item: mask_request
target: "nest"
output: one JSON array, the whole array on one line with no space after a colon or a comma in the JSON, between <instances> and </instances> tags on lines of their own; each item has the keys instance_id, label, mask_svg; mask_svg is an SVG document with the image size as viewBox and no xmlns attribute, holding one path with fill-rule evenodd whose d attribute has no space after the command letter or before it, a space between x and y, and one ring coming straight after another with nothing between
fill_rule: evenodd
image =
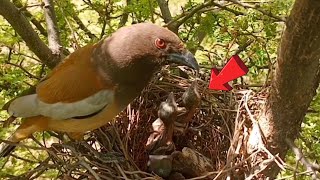
<instances>
[{"instance_id":1,"label":"nest","mask_svg":"<svg viewBox=\"0 0 320 180\"><path fill-rule=\"evenodd\" d=\"M161 102L165 101L169 93L173 93L178 104L181 104L181 98L183 93L190 85L192 81L165 71L155 77L153 81L143 92L138 98L128 106L126 111L117 116L115 123L107 125L90 133L85 136L85 141L74 141L70 140L63 143L53 143L50 148L41 147L46 149L48 153L48 158L32 170L23 174L20 177L31 179L36 178L49 169L55 169L58 173L59 179L162 179L158 175L152 172L148 171L149 154L146 150L146 143L152 131L151 125L157 118L158 107ZM166 179L179 179L190 178L201 179L217 177L227 173L220 173L233 162L233 165L241 163L241 165L231 169L235 173L244 170L247 165L243 162L243 158L240 152L243 140L240 138L244 131L244 126L252 126L246 107L255 109L255 113L259 109L255 99L245 106L243 104L243 97L248 96L248 91L235 90L231 92L223 92L208 90L208 84L209 80L202 77L198 80L198 89L201 96L201 102L187 128L183 134L175 135L173 139L176 151L186 153L195 157L200 164L206 162L208 166L195 170L182 166L193 162L188 162L182 163L181 167L175 167L176 172L172 171L171 176ZM253 97L260 99L264 102L265 94L249 94ZM194 172L189 174L185 172Z\"/></svg>"}]
</instances>

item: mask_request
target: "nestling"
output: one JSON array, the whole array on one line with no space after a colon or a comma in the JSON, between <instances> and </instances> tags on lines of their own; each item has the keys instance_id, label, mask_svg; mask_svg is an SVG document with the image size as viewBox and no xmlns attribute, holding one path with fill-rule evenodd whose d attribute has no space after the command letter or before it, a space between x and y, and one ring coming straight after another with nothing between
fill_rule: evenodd
<instances>
[{"instance_id":1,"label":"nestling","mask_svg":"<svg viewBox=\"0 0 320 180\"><path fill-rule=\"evenodd\" d=\"M170 154L172 153L174 149L174 145L172 139L173 138L174 122L176 120L177 116L177 110L178 108L173 93L171 92L166 100L167 101L161 102L161 103L158 110L158 118L152 123L153 133L150 135L146 144L146 149L151 153L149 154L157 155Z\"/></svg>"},{"instance_id":2,"label":"nestling","mask_svg":"<svg viewBox=\"0 0 320 180\"><path fill-rule=\"evenodd\" d=\"M201 97L198 91L197 82L195 79L182 95L182 103L181 105L185 107L186 112L178 117L176 121L175 122L175 128L176 132L185 133L186 130L189 122L190 122L195 114L198 107L200 106L201 102Z\"/></svg>"}]
</instances>

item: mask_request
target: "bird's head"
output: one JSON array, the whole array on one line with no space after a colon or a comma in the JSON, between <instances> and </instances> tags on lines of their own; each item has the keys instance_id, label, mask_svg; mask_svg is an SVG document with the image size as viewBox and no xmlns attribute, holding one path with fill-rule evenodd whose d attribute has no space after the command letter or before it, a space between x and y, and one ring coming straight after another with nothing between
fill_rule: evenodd
<instances>
[{"instance_id":1,"label":"bird's head","mask_svg":"<svg viewBox=\"0 0 320 180\"><path fill-rule=\"evenodd\" d=\"M95 54L103 54L108 56L108 59L114 60L115 64L108 60L106 66L116 66L115 70L118 68L133 72L135 71L139 74L143 72L149 75L147 71L155 71L165 64L170 64L174 63L178 65L184 65L192 68L198 71L199 67L197 61L191 52L187 50L184 44L176 34L169 30L163 27L149 23L142 23L120 28L112 36L100 42L100 51Z\"/></svg>"},{"instance_id":2,"label":"bird's head","mask_svg":"<svg viewBox=\"0 0 320 180\"><path fill-rule=\"evenodd\" d=\"M178 110L177 104L174 97L173 93L171 92L166 100L167 101L162 102L159 107L158 113L158 117L165 123L173 120L173 118L175 118L177 114L177 108Z\"/></svg>"},{"instance_id":3,"label":"bird's head","mask_svg":"<svg viewBox=\"0 0 320 180\"><path fill-rule=\"evenodd\" d=\"M182 105L188 109L195 108L199 106L201 101L201 97L199 93L197 84L197 80L194 80L184 93L183 92L182 99Z\"/></svg>"},{"instance_id":4,"label":"bird's head","mask_svg":"<svg viewBox=\"0 0 320 180\"><path fill-rule=\"evenodd\" d=\"M199 66L193 54L187 49L185 45L177 35L171 31L163 27L152 24L146 23L141 24L134 25L127 29L130 31L134 31L130 37L137 40L137 48L144 46L144 49L137 49L138 52L140 51L140 53L149 56L154 56L148 60L155 62L160 64L158 65L172 64L183 65L199 71Z\"/></svg>"}]
</instances>

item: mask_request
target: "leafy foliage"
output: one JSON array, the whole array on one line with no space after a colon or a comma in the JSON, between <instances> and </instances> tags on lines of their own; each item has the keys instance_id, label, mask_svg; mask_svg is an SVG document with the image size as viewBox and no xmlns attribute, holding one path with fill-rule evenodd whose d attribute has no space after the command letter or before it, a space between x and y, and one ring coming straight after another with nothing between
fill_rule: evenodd
<instances>
[{"instance_id":1,"label":"leafy foliage","mask_svg":"<svg viewBox=\"0 0 320 180\"><path fill-rule=\"evenodd\" d=\"M179 28L179 35L196 54L204 70L208 73L211 67L222 67L232 54L238 53L250 68L249 74L244 80L244 85L250 85L254 84L260 87L269 85L272 66L276 61L277 51L284 25L279 19L270 16L270 13L276 17L286 17L290 11L293 0L255 1L248 0L249 7L227 1L217 1L221 6L214 4L199 10L185 20ZM73 1L67 0L65 1L55 1L55 8L62 46L71 52L85 44L95 42L105 36L109 35L121 26L125 24L148 21L164 25L163 18L157 0L94 0ZM11 26L0 16L0 87L1 93L0 106L13 97L34 85L46 74L47 70L38 59L26 46L24 42ZM315 112L308 114L303 125L302 137L298 140L300 146L311 159L320 161L320 94L315 99L311 107ZM169 7L173 16L173 21L180 17L185 17L206 1L194 0L169 0ZM20 174L35 167L38 163L21 164L21 160L14 158L0 160L0 166L4 166L0 174ZM39 22L42 26L46 27L45 19L41 6L43 5L37 1L25 1L14 0L14 4L20 3L25 7L20 9L23 13L27 11L31 13L33 18ZM22 147L15 154L28 159L44 160L46 155L31 153ZM5 139L16 126L12 126L9 130L0 129L0 138ZM47 37L40 32L34 25L35 30L47 44ZM293 167L295 162L292 154L288 154L288 161ZM49 177L55 177L55 172L50 171L45 174ZM2 120L7 117L6 113L1 112L0 116ZM287 172L283 175L288 175L293 172ZM39 133L37 138L43 138Z\"/></svg>"}]
</instances>

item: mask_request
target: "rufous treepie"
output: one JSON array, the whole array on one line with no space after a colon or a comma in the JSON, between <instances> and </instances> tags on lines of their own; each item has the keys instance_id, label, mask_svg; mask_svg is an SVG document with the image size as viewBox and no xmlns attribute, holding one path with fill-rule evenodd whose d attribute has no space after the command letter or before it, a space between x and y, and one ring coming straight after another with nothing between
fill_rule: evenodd
<instances>
[{"instance_id":1,"label":"rufous treepie","mask_svg":"<svg viewBox=\"0 0 320 180\"><path fill-rule=\"evenodd\" d=\"M37 85L35 94L20 97L11 102L7 110L11 116L24 118L23 122L8 140L16 143L28 137L38 131L50 131L65 132L69 134L76 133L84 133L98 128L108 123L130 103L138 96L143 89L149 82L155 72L160 70L163 65L174 63L187 66L197 70L199 67L193 55L187 49L177 35L163 27L148 23L141 23L121 28L110 36L102 40L95 44L86 46L77 50L64 59L49 75L46 79ZM0 156L6 156L14 149L14 145L6 145L2 149Z\"/></svg>"}]
</instances>

